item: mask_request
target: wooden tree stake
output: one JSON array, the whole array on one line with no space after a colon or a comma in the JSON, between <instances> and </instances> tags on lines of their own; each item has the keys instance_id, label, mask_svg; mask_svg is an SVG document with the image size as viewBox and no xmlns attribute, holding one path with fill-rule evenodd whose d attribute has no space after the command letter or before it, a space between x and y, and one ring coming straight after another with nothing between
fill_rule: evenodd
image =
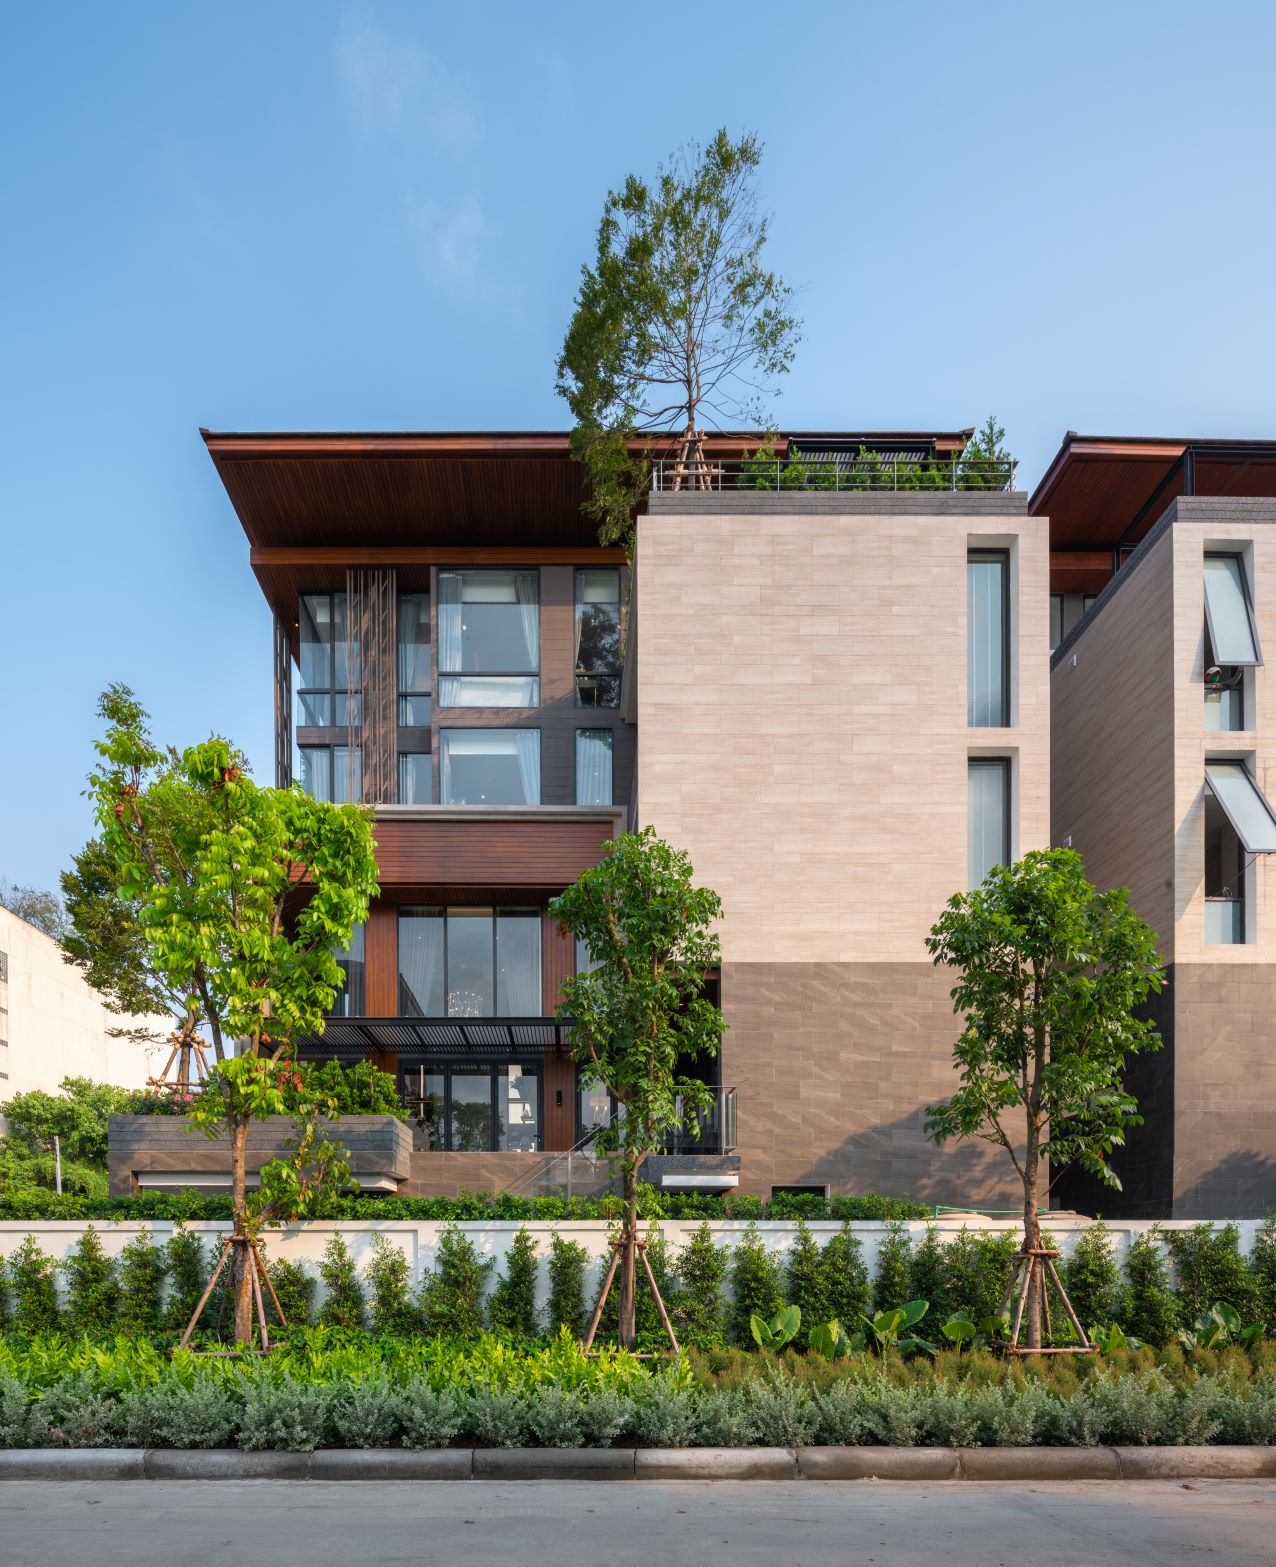
<instances>
[{"instance_id":1,"label":"wooden tree stake","mask_svg":"<svg viewBox=\"0 0 1276 1567\"><path fill-rule=\"evenodd\" d=\"M642 1262L649 1288L662 1324L675 1354L680 1354L680 1348L646 1251L646 1241L635 1236L631 1242L621 1235L611 1242L612 1257L582 1345L583 1353L594 1354L593 1345L602 1314L623 1252L630 1243L635 1247Z\"/></svg>"},{"instance_id":2,"label":"wooden tree stake","mask_svg":"<svg viewBox=\"0 0 1276 1567\"><path fill-rule=\"evenodd\" d=\"M1097 1346L1091 1343L1074 1310L1054 1263L1059 1252L1046 1248L1025 1249L1016 1254L1014 1271L1002 1303L1002 1314L1007 1313L1013 1297L1015 1306L1009 1339L997 1345L1006 1355L1065 1354L1097 1354ZM1040 1293L1046 1338L1052 1336L1049 1306L1049 1286L1053 1284L1078 1340L1075 1345L1030 1347L1019 1343L1027 1301L1030 1296L1034 1281Z\"/></svg>"}]
</instances>

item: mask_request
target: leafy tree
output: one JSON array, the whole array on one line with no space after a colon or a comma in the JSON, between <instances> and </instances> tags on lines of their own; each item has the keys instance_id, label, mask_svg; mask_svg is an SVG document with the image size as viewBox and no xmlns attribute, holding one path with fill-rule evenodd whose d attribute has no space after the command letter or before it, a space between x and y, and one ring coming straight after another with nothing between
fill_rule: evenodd
<instances>
[{"instance_id":1,"label":"leafy tree","mask_svg":"<svg viewBox=\"0 0 1276 1567\"><path fill-rule=\"evenodd\" d=\"M754 1313L768 1323L784 1308L783 1274L779 1260L769 1253L755 1222L751 1222L732 1253L731 1268L732 1305L730 1315L732 1339L737 1344L747 1346L752 1342L751 1319Z\"/></svg>"},{"instance_id":2,"label":"leafy tree","mask_svg":"<svg viewBox=\"0 0 1276 1567\"><path fill-rule=\"evenodd\" d=\"M1269 1210L1256 1236L1249 1260L1254 1292L1254 1309L1259 1320L1276 1333L1276 1214Z\"/></svg>"},{"instance_id":3,"label":"leafy tree","mask_svg":"<svg viewBox=\"0 0 1276 1567\"><path fill-rule=\"evenodd\" d=\"M58 1095L37 1089L18 1094L0 1105L0 1111L8 1122L8 1137L27 1146L32 1153L51 1150L54 1136L59 1137L63 1161L107 1173L107 1122L109 1115L127 1113L130 1095L126 1089L96 1083L84 1077L66 1077L61 1081Z\"/></svg>"},{"instance_id":4,"label":"leafy tree","mask_svg":"<svg viewBox=\"0 0 1276 1567\"><path fill-rule=\"evenodd\" d=\"M551 915L578 940L586 941L594 967L563 982L558 1017L572 1021L572 1052L585 1078L606 1088L621 1107L616 1122L600 1134L595 1144L619 1165L622 1187L620 1339L628 1347L634 1342L639 1166L676 1126L691 1125L713 1103L710 1089L679 1067L716 1056L725 1024L722 1014L703 994L706 976L720 959L718 940L711 927L722 911L714 892L694 886L690 859L646 829L605 844L606 857L548 905Z\"/></svg>"},{"instance_id":5,"label":"leafy tree","mask_svg":"<svg viewBox=\"0 0 1276 1567\"><path fill-rule=\"evenodd\" d=\"M0 878L0 906L55 940L61 940L66 924L66 913L57 894L29 886L20 886L5 878Z\"/></svg>"},{"instance_id":6,"label":"leafy tree","mask_svg":"<svg viewBox=\"0 0 1276 1567\"><path fill-rule=\"evenodd\" d=\"M997 422L996 417L990 414L985 423L970 440L962 451L958 474L958 487L967 490L985 489L1004 490L1009 488L1013 469L1014 460L1004 443L1005 431Z\"/></svg>"},{"instance_id":7,"label":"leafy tree","mask_svg":"<svg viewBox=\"0 0 1276 1567\"><path fill-rule=\"evenodd\" d=\"M556 1232L552 1235L548 1267L550 1287L548 1310L548 1324L550 1332L556 1332L565 1327L574 1336L579 1336L583 1329L585 1312L585 1281L589 1260L588 1252L582 1244L569 1240Z\"/></svg>"},{"instance_id":8,"label":"leafy tree","mask_svg":"<svg viewBox=\"0 0 1276 1567\"><path fill-rule=\"evenodd\" d=\"M951 993L964 1027L952 1053L962 1084L950 1101L927 1108L927 1130L938 1146L952 1138L981 1137L1006 1149L1023 1186L1024 1250L1041 1249L1039 1209L1043 1160L1058 1172L1075 1162L1111 1186L1121 1186L1107 1156L1124 1142L1125 1129L1142 1121L1122 1079L1126 1055L1160 1047L1154 1024L1135 1016L1136 1009L1163 983L1153 930L1131 909L1125 888L1099 894L1084 876L1080 856L1068 849L1031 851L1013 866L995 866L980 887L954 896L926 941L935 963L953 968L960 976ZM1041 1275L1034 1269L1028 1300L1028 1347L1041 1348Z\"/></svg>"},{"instance_id":9,"label":"leafy tree","mask_svg":"<svg viewBox=\"0 0 1276 1567\"><path fill-rule=\"evenodd\" d=\"M830 1238L821 1250L820 1262L829 1319L837 1321L850 1329L860 1316L867 1313L870 1299L869 1280L860 1242L851 1229L849 1221L844 1221L839 1231ZM808 1322L808 1327L818 1325Z\"/></svg>"},{"instance_id":10,"label":"leafy tree","mask_svg":"<svg viewBox=\"0 0 1276 1567\"><path fill-rule=\"evenodd\" d=\"M796 1228L796 1236L786 1258L785 1291L789 1303L800 1307L802 1321L808 1328L828 1322L832 1316L827 1289L826 1271L822 1264L821 1249L804 1221L799 1218Z\"/></svg>"},{"instance_id":11,"label":"leafy tree","mask_svg":"<svg viewBox=\"0 0 1276 1567\"><path fill-rule=\"evenodd\" d=\"M928 1226L912 1253L910 1271L909 1299L925 1299L929 1304L929 1316L935 1321L941 1323L947 1320L959 1306L952 1293L948 1249L934 1224Z\"/></svg>"},{"instance_id":12,"label":"leafy tree","mask_svg":"<svg viewBox=\"0 0 1276 1567\"><path fill-rule=\"evenodd\" d=\"M366 1304L363 1288L345 1240L340 1233L334 1233L330 1238L319 1266L319 1273L327 1292L319 1312L320 1325L360 1330L364 1325Z\"/></svg>"},{"instance_id":13,"label":"leafy tree","mask_svg":"<svg viewBox=\"0 0 1276 1567\"><path fill-rule=\"evenodd\" d=\"M873 1289L873 1307L875 1313L894 1310L910 1300L912 1250L911 1236L899 1220L888 1223L879 1251Z\"/></svg>"},{"instance_id":14,"label":"leafy tree","mask_svg":"<svg viewBox=\"0 0 1276 1567\"><path fill-rule=\"evenodd\" d=\"M730 1262L728 1249L716 1245L708 1222L704 1221L696 1227L677 1259L676 1268L680 1286L677 1301L677 1319L688 1340L702 1347L718 1345L723 1341L723 1288Z\"/></svg>"},{"instance_id":15,"label":"leafy tree","mask_svg":"<svg viewBox=\"0 0 1276 1567\"><path fill-rule=\"evenodd\" d=\"M209 1263L201 1237L178 1223L165 1246L165 1265L169 1283L165 1314L166 1324L170 1331L181 1332L189 1321L208 1281Z\"/></svg>"},{"instance_id":16,"label":"leafy tree","mask_svg":"<svg viewBox=\"0 0 1276 1567\"><path fill-rule=\"evenodd\" d=\"M440 1232L435 1268L424 1279L421 1290L421 1312L424 1331L432 1335L475 1337L481 1332L483 1324L483 1295L487 1277L494 1265L494 1261L480 1259L472 1241L452 1223Z\"/></svg>"},{"instance_id":17,"label":"leafy tree","mask_svg":"<svg viewBox=\"0 0 1276 1567\"><path fill-rule=\"evenodd\" d=\"M1116 1262L1111 1231L1099 1220L1081 1234L1063 1270L1064 1282L1076 1314L1084 1327L1122 1323L1126 1316L1126 1300L1119 1267Z\"/></svg>"},{"instance_id":18,"label":"leafy tree","mask_svg":"<svg viewBox=\"0 0 1276 1567\"><path fill-rule=\"evenodd\" d=\"M490 1305L490 1325L530 1338L536 1336L538 1329L536 1293L539 1264L535 1239L523 1225L514 1234L506 1260L505 1272L493 1290Z\"/></svg>"},{"instance_id":19,"label":"leafy tree","mask_svg":"<svg viewBox=\"0 0 1276 1567\"><path fill-rule=\"evenodd\" d=\"M1186 1323L1193 1323L1216 1302L1221 1301L1233 1306L1247 1322L1251 1318L1255 1305L1254 1279L1239 1248L1239 1229L1235 1223L1227 1223L1217 1228L1207 1222L1194 1225L1187 1231L1169 1231L1165 1237L1174 1266L1181 1319Z\"/></svg>"},{"instance_id":20,"label":"leafy tree","mask_svg":"<svg viewBox=\"0 0 1276 1567\"><path fill-rule=\"evenodd\" d=\"M32 1335L56 1331L59 1325L59 1307L54 1279L56 1268L54 1260L42 1251L34 1236L28 1234L7 1260L10 1326L19 1332Z\"/></svg>"},{"instance_id":21,"label":"leafy tree","mask_svg":"<svg viewBox=\"0 0 1276 1567\"><path fill-rule=\"evenodd\" d=\"M651 183L633 174L604 204L593 266L584 265L574 311L558 361L556 390L567 400L574 418L572 453L585 466L591 491L585 509L599 521L602 543L628 539L633 508L646 479L646 461L634 457L635 444L648 453L672 450L675 435L694 450L703 418L720 425L764 427L763 401L775 391L767 384L789 369L800 330L789 310L792 290L762 263L769 225L758 209L755 181L763 148L752 134L733 141L724 128L704 147L694 143L674 154Z\"/></svg>"},{"instance_id":22,"label":"leafy tree","mask_svg":"<svg viewBox=\"0 0 1276 1567\"><path fill-rule=\"evenodd\" d=\"M290 1328L306 1326L312 1322L316 1279L301 1262L280 1259L266 1262L270 1282L284 1319ZM278 1314L273 1312L273 1303L268 1296L265 1301L266 1309L278 1321Z\"/></svg>"},{"instance_id":23,"label":"leafy tree","mask_svg":"<svg viewBox=\"0 0 1276 1567\"><path fill-rule=\"evenodd\" d=\"M344 976L333 953L348 946L353 926L364 919L377 882L369 814L359 807L318 802L299 789L260 788L247 775L243 758L227 741L214 738L179 753L158 749L150 739L144 712L126 687L111 686L99 702L108 731L97 747L102 764L89 779L104 847L120 871L119 894L144 929L150 969L168 995L184 998L184 1016L209 1032L215 1057L213 1073L191 1109L194 1122L210 1137L228 1133L231 1151L231 1192L236 1232L254 1237L265 1223L305 1212L349 1177L340 1148L321 1137L318 1117L331 1107L318 1100L296 1111L298 1127L293 1158L266 1166L250 1199L246 1179L247 1137L252 1121L285 1111L284 1089L298 1086L290 1064L296 1036L320 1031ZM241 1265L235 1287L234 1337L244 1343L252 1332L251 1274Z\"/></svg>"},{"instance_id":24,"label":"leafy tree","mask_svg":"<svg viewBox=\"0 0 1276 1567\"><path fill-rule=\"evenodd\" d=\"M410 1334L416 1326L416 1314L412 1305L408 1288L410 1272L408 1261L401 1248L381 1233L375 1233L371 1240L373 1255L366 1270L366 1277L371 1289L371 1326L374 1334L396 1336Z\"/></svg>"},{"instance_id":25,"label":"leafy tree","mask_svg":"<svg viewBox=\"0 0 1276 1567\"><path fill-rule=\"evenodd\" d=\"M141 1338L159 1330L162 1322L163 1289L166 1270L165 1250L154 1245L148 1230L143 1230L123 1247L118 1267L119 1303L118 1329L130 1337Z\"/></svg>"},{"instance_id":26,"label":"leafy tree","mask_svg":"<svg viewBox=\"0 0 1276 1567\"><path fill-rule=\"evenodd\" d=\"M1127 1318L1123 1325L1130 1334L1149 1344L1163 1346L1171 1342L1179 1323L1179 1310L1160 1245L1161 1232L1155 1227L1149 1231L1138 1235L1131 1244L1126 1258L1125 1269L1129 1287Z\"/></svg>"},{"instance_id":27,"label":"leafy tree","mask_svg":"<svg viewBox=\"0 0 1276 1567\"><path fill-rule=\"evenodd\" d=\"M89 1225L63 1265L68 1281L66 1324L72 1333L101 1336L114 1331L119 1300L119 1288L115 1263L105 1253L96 1229Z\"/></svg>"}]
</instances>

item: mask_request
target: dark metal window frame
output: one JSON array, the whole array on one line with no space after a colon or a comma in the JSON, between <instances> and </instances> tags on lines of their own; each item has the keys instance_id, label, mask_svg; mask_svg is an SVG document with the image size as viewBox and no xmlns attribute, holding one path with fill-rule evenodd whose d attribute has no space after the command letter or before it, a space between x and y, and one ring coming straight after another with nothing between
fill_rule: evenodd
<instances>
[{"instance_id":1,"label":"dark metal window frame","mask_svg":"<svg viewBox=\"0 0 1276 1567\"><path fill-rule=\"evenodd\" d=\"M542 727L538 724L480 725L449 722L438 726L438 798L440 804L456 804L443 801L443 735L455 733L499 734L509 732L536 733L538 737L537 757L538 775L538 800L535 805L543 804L544 786L544 751ZM467 805L455 805L457 809L481 809L485 807ZM527 712L538 711L533 709L509 709L510 712ZM520 808L535 809L533 805L528 805ZM452 711L468 711L460 708Z\"/></svg>"},{"instance_id":2,"label":"dark metal window frame","mask_svg":"<svg viewBox=\"0 0 1276 1567\"><path fill-rule=\"evenodd\" d=\"M574 782L577 805L582 803L579 798L579 783L578 779L579 765L580 737L587 734L607 735L612 764L610 797L607 801L586 803L607 806L615 806L615 729L609 726L597 725L580 725L575 729Z\"/></svg>"},{"instance_id":3,"label":"dark metal window frame","mask_svg":"<svg viewBox=\"0 0 1276 1567\"><path fill-rule=\"evenodd\" d=\"M511 671L486 670L482 671L445 670L438 661L439 645L436 634L433 657L437 673L438 687L435 693L437 711L458 712L493 709L484 705L445 706L440 698L443 678L470 679L535 679L537 683L537 701L525 707L507 709L511 711L533 712L540 708L543 655L543 625L542 614L544 603L542 570L539 565L487 566L450 566L437 568L437 578L447 575L501 575L525 573L535 574L537 584L537 660L535 669ZM437 625L433 624L441 608L441 594L436 592L431 608L432 629L437 633Z\"/></svg>"},{"instance_id":4,"label":"dark metal window frame","mask_svg":"<svg viewBox=\"0 0 1276 1567\"><path fill-rule=\"evenodd\" d=\"M582 611L589 606L581 597L581 578L585 573L614 572L617 586L615 604L618 631L622 629L623 588L620 568L606 565L593 567L575 567L573 573L573 601L574 605L573 638L580 623ZM575 706L581 710L616 711L620 704L619 686L615 703L585 703L581 698L580 676L588 677L599 674L620 679L623 675L624 661L623 650L614 669L597 670L585 668L578 663L574 663L573 674Z\"/></svg>"},{"instance_id":5,"label":"dark metal window frame","mask_svg":"<svg viewBox=\"0 0 1276 1567\"><path fill-rule=\"evenodd\" d=\"M969 547L967 551L968 604L969 600L969 569L972 564L996 561L1002 568L1001 610L1003 631L1002 646L1002 723L992 725L973 725L969 723L970 685L969 670L967 691L968 727L978 729L1011 727L1011 717L1013 709L1011 683L1012 657L1012 642L1010 575L1011 552L1007 547Z\"/></svg>"},{"instance_id":6,"label":"dark metal window frame","mask_svg":"<svg viewBox=\"0 0 1276 1567\"><path fill-rule=\"evenodd\" d=\"M298 590L298 647L296 700L299 706L309 697L327 697L330 702L330 710L333 716L327 724L296 723L297 732L319 730L329 734L336 730L344 730L357 737L361 718L351 715L350 697L362 704L362 692L357 686L338 687L336 683L336 639L330 643L330 683L327 687L303 686L302 677L300 616L302 600L326 598L329 602L329 625L336 628L335 600L345 600L346 647L351 644L349 616L350 612L349 596L346 590ZM336 722L338 698L346 698L345 720ZM351 653L347 650L347 678L350 674L352 665Z\"/></svg>"},{"instance_id":7,"label":"dark metal window frame","mask_svg":"<svg viewBox=\"0 0 1276 1567\"><path fill-rule=\"evenodd\" d=\"M1235 561L1237 565L1249 628L1255 655L1254 663L1231 664L1226 667L1242 669L1262 667L1263 659L1255 606L1244 551L1220 549L1208 549L1203 552L1202 563L1204 576L1204 563L1212 559ZM1208 590L1203 587L1205 627L1210 639L1211 651L1214 646L1214 629Z\"/></svg>"},{"instance_id":8,"label":"dark metal window frame","mask_svg":"<svg viewBox=\"0 0 1276 1567\"><path fill-rule=\"evenodd\" d=\"M410 1110L424 1103L422 1095L407 1092L405 1086L407 1075L413 1073L443 1077L443 1103L442 1107L443 1147L434 1151L443 1152L471 1151L454 1149L452 1116L453 1102L452 1082L455 1074L476 1077L487 1075L489 1079L489 1117L487 1147L479 1151L500 1152L497 1127L499 1113L499 1074L508 1072L511 1066L518 1066L524 1075L536 1081L536 1152L542 1151L544 1142L544 1075L542 1067L518 1061L476 1064L459 1058L402 1067L399 1073L399 1094L401 1103ZM424 1120L418 1112L416 1119Z\"/></svg>"},{"instance_id":9,"label":"dark metal window frame","mask_svg":"<svg viewBox=\"0 0 1276 1567\"><path fill-rule=\"evenodd\" d=\"M969 776L974 769L999 769L1003 779L1004 821L1001 864L1008 866L1012 863L1013 783L1012 758L1008 756L986 756L970 755L968 759L968 829L969 823L970 797ZM969 864L967 868L969 880L971 868ZM972 886L978 886L980 882L972 882Z\"/></svg>"},{"instance_id":10,"label":"dark metal window frame","mask_svg":"<svg viewBox=\"0 0 1276 1567\"><path fill-rule=\"evenodd\" d=\"M525 1014L502 1013L499 1009L500 996L498 928L499 915L536 916L539 941L539 961L537 971L541 1010L544 1004L544 920L542 908L530 905L405 904L398 907L396 922L396 991L398 1015L406 1017L425 1017L429 1014L404 1011L401 963L397 955L403 949L399 936L405 915L426 913L443 915L443 971L444 1005L446 1010L450 989L449 974L450 918L452 911L488 912L492 922L492 966L494 1011L489 1015L492 1019ZM458 1015L460 1021L470 1020L463 1015ZM444 1016L453 1016L445 1010Z\"/></svg>"},{"instance_id":11,"label":"dark metal window frame","mask_svg":"<svg viewBox=\"0 0 1276 1567\"><path fill-rule=\"evenodd\" d=\"M397 726L400 730L407 729L415 733L423 731L428 735L431 725L406 724L403 718L404 698L423 697L430 699L433 710L434 688L433 676L435 652L434 595L430 587L396 591L395 605L395 660L396 716ZM402 603L404 599L425 597L426 603L425 627L426 631L425 687L411 690L404 690L400 678L400 651L402 644L400 633Z\"/></svg>"}]
</instances>

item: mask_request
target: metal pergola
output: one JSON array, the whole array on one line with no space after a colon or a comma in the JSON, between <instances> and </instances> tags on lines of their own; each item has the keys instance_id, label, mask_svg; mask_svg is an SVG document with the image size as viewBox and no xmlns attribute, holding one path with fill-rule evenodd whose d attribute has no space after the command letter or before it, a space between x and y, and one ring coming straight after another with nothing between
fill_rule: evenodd
<instances>
[{"instance_id":1,"label":"metal pergola","mask_svg":"<svg viewBox=\"0 0 1276 1567\"><path fill-rule=\"evenodd\" d=\"M377 1052L397 1054L401 1062L435 1060L506 1061L519 1058L540 1059L546 1050L563 1051L570 1043L571 1023L548 1017L502 1018L333 1018L322 1033L302 1036L297 1042L298 1057L307 1060L359 1060Z\"/></svg>"}]
</instances>

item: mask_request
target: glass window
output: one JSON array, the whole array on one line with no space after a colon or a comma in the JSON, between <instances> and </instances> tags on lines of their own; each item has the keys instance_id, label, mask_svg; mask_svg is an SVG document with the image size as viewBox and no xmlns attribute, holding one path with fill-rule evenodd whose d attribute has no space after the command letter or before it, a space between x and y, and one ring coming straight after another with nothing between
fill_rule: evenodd
<instances>
[{"instance_id":1,"label":"glass window","mask_svg":"<svg viewBox=\"0 0 1276 1567\"><path fill-rule=\"evenodd\" d=\"M438 650L439 672L493 675L530 674L539 673L539 573L535 570L513 571L439 571Z\"/></svg>"},{"instance_id":2,"label":"glass window","mask_svg":"<svg viewBox=\"0 0 1276 1567\"><path fill-rule=\"evenodd\" d=\"M968 555L968 724L973 727L1006 727L1009 722L1008 683L1009 651L1008 624L1008 555L1002 551L976 551Z\"/></svg>"},{"instance_id":3,"label":"glass window","mask_svg":"<svg viewBox=\"0 0 1276 1567\"><path fill-rule=\"evenodd\" d=\"M430 676L430 617L429 594L425 592L398 595L397 614L398 723L403 726L425 727L431 723Z\"/></svg>"},{"instance_id":4,"label":"glass window","mask_svg":"<svg viewBox=\"0 0 1276 1567\"><path fill-rule=\"evenodd\" d=\"M1234 666L1221 666L1216 662L1207 626L1204 639L1204 728L1208 731L1241 731L1244 727L1244 671Z\"/></svg>"},{"instance_id":5,"label":"glass window","mask_svg":"<svg viewBox=\"0 0 1276 1567\"><path fill-rule=\"evenodd\" d=\"M513 1064L496 1070L497 1100L496 1146L499 1150L534 1152L540 1147L539 1108L539 1074L520 1065Z\"/></svg>"},{"instance_id":6,"label":"glass window","mask_svg":"<svg viewBox=\"0 0 1276 1567\"><path fill-rule=\"evenodd\" d=\"M345 975L345 984L337 993L330 1012L332 1017L360 1017L366 1015L365 960L365 925L359 924L353 928L349 948L335 954L337 963Z\"/></svg>"},{"instance_id":7,"label":"glass window","mask_svg":"<svg viewBox=\"0 0 1276 1567\"><path fill-rule=\"evenodd\" d=\"M578 805L611 805L613 801L613 735L611 730L578 729L576 733L576 800Z\"/></svg>"},{"instance_id":8,"label":"glass window","mask_svg":"<svg viewBox=\"0 0 1276 1567\"><path fill-rule=\"evenodd\" d=\"M590 972L596 966L587 942L581 938L577 938L575 942L575 974L580 975Z\"/></svg>"},{"instance_id":9,"label":"glass window","mask_svg":"<svg viewBox=\"0 0 1276 1567\"><path fill-rule=\"evenodd\" d=\"M536 805L540 803L540 735L538 730L448 729L440 731L440 788L443 805Z\"/></svg>"},{"instance_id":10,"label":"glass window","mask_svg":"<svg viewBox=\"0 0 1276 1567\"><path fill-rule=\"evenodd\" d=\"M398 759L399 790L398 802L403 805L420 805L432 803L431 754L427 752L400 752Z\"/></svg>"},{"instance_id":11,"label":"glass window","mask_svg":"<svg viewBox=\"0 0 1276 1567\"><path fill-rule=\"evenodd\" d=\"M1242 761L1207 761L1205 769L1207 784L1236 832L1245 851L1250 854L1276 853L1276 815Z\"/></svg>"},{"instance_id":12,"label":"glass window","mask_svg":"<svg viewBox=\"0 0 1276 1567\"><path fill-rule=\"evenodd\" d=\"M402 1016L479 1018L484 1017L538 1017L542 1015L541 913L536 909L459 908L402 908L399 914L399 1007Z\"/></svg>"},{"instance_id":13,"label":"glass window","mask_svg":"<svg viewBox=\"0 0 1276 1567\"><path fill-rule=\"evenodd\" d=\"M619 569L578 569L575 574L576 619L575 626L576 670L576 700L579 707L618 707L620 699L623 656L621 644L620 581Z\"/></svg>"},{"instance_id":14,"label":"glass window","mask_svg":"<svg viewBox=\"0 0 1276 1567\"><path fill-rule=\"evenodd\" d=\"M315 799L332 803L348 803L360 800L362 792L360 748L341 745L328 747L303 746L299 748L300 762L298 778L301 787Z\"/></svg>"},{"instance_id":15,"label":"glass window","mask_svg":"<svg viewBox=\"0 0 1276 1567\"><path fill-rule=\"evenodd\" d=\"M1207 789L1204 802L1204 862L1205 940L1207 944L1243 944L1245 940L1245 856L1237 833L1217 797Z\"/></svg>"},{"instance_id":16,"label":"glass window","mask_svg":"<svg viewBox=\"0 0 1276 1567\"><path fill-rule=\"evenodd\" d=\"M1062 594L1050 594L1050 651L1057 649L1063 639L1063 622L1064 598Z\"/></svg>"},{"instance_id":17,"label":"glass window","mask_svg":"<svg viewBox=\"0 0 1276 1567\"><path fill-rule=\"evenodd\" d=\"M1253 618L1243 562L1238 555L1208 554L1204 557L1206 621L1213 650L1219 664L1244 667L1261 665L1262 661Z\"/></svg>"},{"instance_id":18,"label":"glass window","mask_svg":"<svg viewBox=\"0 0 1276 1567\"><path fill-rule=\"evenodd\" d=\"M439 681L439 704L441 708L537 707L540 701L540 684L538 676L483 676L441 675Z\"/></svg>"},{"instance_id":19,"label":"glass window","mask_svg":"<svg viewBox=\"0 0 1276 1567\"><path fill-rule=\"evenodd\" d=\"M465 1152L506 1151L536 1152L541 1146L540 1113L540 1074L538 1068L516 1063L480 1067L452 1063L433 1067L416 1066L403 1069L400 1076L400 1096L416 1127L416 1146L428 1150Z\"/></svg>"},{"instance_id":20,"label":"glass window","mask_svg":"<svg viewBox=\"0 0 1276 1567\"><path fill-rule=\"evenodd\" d=\"M449 1112L450 1149L460 1152L476 1152L489 1150L493 1147L492 1124L493 1113L492 1098L493 1083L490 1070L482 1072L450 1072L450 1101Z\"/></svg>"},{"instance_id":21,"label":"glass window","mask_svg":"<svg viewBox=\"0 0 1276 1567\"><path fill-rule=\"evenodd\" d=\"M1010 863L1010 769L1008 760L1003 758L970 758L968 765L968 873L971 888L979 886L994 866Z\"/></svg>"},{"instance_id":22,"label":"glass window","mask_svg":"<svg viewBox=\"0 0 1276 1567\"><path fill-rule=\"evenodd\" d=\"M577 1113L577 1140L584 1138L587 1134L605 1129L611 1124L616 1108L613 1100L605 1087L596 1081L584 1082L578 1072Z\"/></svg>"},{"instance_id":23,"label":"glass window","mask_svg":"<svg viewBox=\"0 0 1276 1567\"><path fill-rule=\"evenodd\" d=\"M345 726L360 723L360 701L358 693L351 689L349 632L347 624L346 597L345 593L299 594L298 632L300 657L296 723L300 727Z\"/></svg>"}]
</instances>

